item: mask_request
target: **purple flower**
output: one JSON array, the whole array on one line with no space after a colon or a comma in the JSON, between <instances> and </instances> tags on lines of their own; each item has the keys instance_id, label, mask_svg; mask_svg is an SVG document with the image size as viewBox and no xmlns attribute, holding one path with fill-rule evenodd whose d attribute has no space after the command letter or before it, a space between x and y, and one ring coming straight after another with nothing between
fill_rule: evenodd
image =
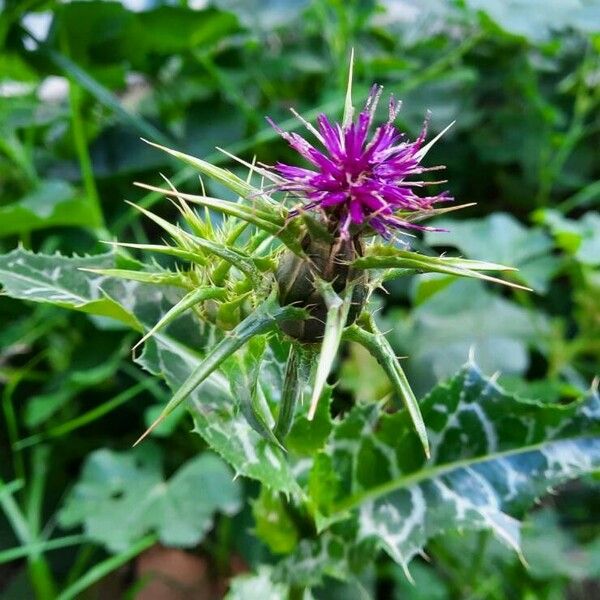
<instances>
[{"instance_id":1,"label":"purple flower","mask_svg":"<svg viewBox=\"0 0 600 600\"><path fill-rule=\"evenodd\" d=\"M439 202L452 200L446 191L434 196L419 196L414 192L428 183L421 180L406 180L410 177L443 167L422 167L420 162L433 144L446 130L426 145L427 120L417 140L410 142L393 124L401 105L390 97L388 121L376 129L368 142L369 131L382 87L374 85L364 108L355 121L344 125L332 124L323 113L317 119L318 129L302 119L304 123L326 150L320 151L298 134L285 132L269 119L271 125L314 168L304 168L277 162L274 168L282 180L275 186L280 190L296 194L306 202L302 210L315 209L324 211L343 237L348 237L351 226L360 227L367 225L388 239L393 230L399 228L427 229L411 222L410 218L430 210Z\"/></svg>"}]
</instances>

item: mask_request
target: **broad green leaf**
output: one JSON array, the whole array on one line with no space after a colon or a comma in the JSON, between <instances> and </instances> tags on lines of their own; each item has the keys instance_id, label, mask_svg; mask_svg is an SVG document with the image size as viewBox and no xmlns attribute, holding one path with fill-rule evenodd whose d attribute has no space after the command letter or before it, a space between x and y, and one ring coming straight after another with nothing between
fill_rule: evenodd
<instances>
[{"instance_id":1,"label":"broad green leaf","mask_svg":"<svg viewBox=\"0 0 600 600\"><path fill-rule=\"evenodd\" d=\"M48 227L67 226L95 227L101 224L94 221L94 212L84 197L64 181L56 180L46 180L30 193L14 202L0 207L0 236L19 234Z\"/></svg>"},{"instance_id":2,"label":"broad green leaf","mask_svg":"<svg viewBox=\"0 0 600 600\"><path fill-rule=\"evenodd\" d=\"M82 524L88 538L104 545L112 552L122 552L149 532L156 532L162 544L171 546L192 547L198 544L212 525L214 512L233 514L239 510L241 498L239 485L232 480L233 475L221 459L210 453L205 453L185 463L169 480L165 481L159 452L155 446L147 444L143 448L117 453L107 449L97 450L89 456L84 466L81 478L67 499L59 514L60 523L64 528Z\"/></svg>"},{"instance_id":3,"label":"broad green leaf","mask_svg":"<svg viewBox=\"0 0 600 600\"><path fill-rule=\"evenodd\" d=\"M600 468L600 396L593 394L569 405L549 405L519 399L506 393L491 380L484 377L473 364L468 364L449 382L440 385L420 403L431 444L431 460L425 461L419 451L419 440L413 431L406 413L385 414L378 405L356 407L334 430L328 451L333 461L333 469L339 477L339 496L333 514L356 510L358 518L358 540L374 539L395 560L405 568L431 537L455 529L489 529L504 543L520 552L520 523L515 519L551 487Z\"/></svg>"},{"instance_id":4,"label":"broad green leaf","mask_svg":"<svg viewBox=\"0 0 600 600\"><path fill-rule=\"evenodd\" d=\"M128 308L111 298L101 286L108 279L101 275L86 273L78 269L85 268L108 268L114 265L114 254L108 254L86 257L65 257L58 254L52 255L35 254L20 248L0 257L0 282L4 293L14 298L38 302L44 302L88 313L112 318L121 321L135 329L141 329L140 324Z\"/></svg>"},{"instance_id":5,"label":"broad green leaf","mask_svg":"<svg viewBox=\"0 0 600 600\"><path fill-rule=\"evenodd\" d=\"M594 267L600 266L600 214L596 211L591 211L582 216L579 220L569 219L561 215L558 211L548 209L538 212L537 218L549 227L559 246L572 255L582 264Z\"/></svg>"},{"instance_id":6,"label":"broad green leaf","mask_svg":"<svg viewBox=\"0 0 600 600\"><path fill-rule=\"evenodd\" d=\"M324 575L341 580L351 579L372 561L375 552L374 543L370 540L359 543L355 543L356 529L356 524L348 522L336 525L335 531L325 531L315 540L304 539L300 541L294 553L279 562L274 569L273 578L277 581L285 582L294 585L312 587L321 583Z\"/></svg>"},{"instance_id":7,"label":"broad green leaf","mask_svg":"<svg viewBox=\"0 0 600 600\"><path fill-rule=\"evenodd\" d=\"M522 36L533 42L544 42L551 38L556 32L567 28L592 33L600 31L600 17L597 2L584 0L467 0L467 5L470 9L483 12L503 29L507 32L517 36Z\"/></svg>"},{"instance_id":8,"label":"broad green leaf","mask_svg":"<svg viewBox=\"0 0 600 600\"><path fill-rule=\"evenodd\" d=\"M514 267L519 270L516 275L522 282L540 292L546 292L550 282L560 265L560 260L551 254L553 246L552 241L546 233L539 228L528 228L519 223L514 217L504 213L496 213L484 218L459 221L440 219L435 222L435 226L448 230L444 232L425 232L424 241L433 246L453 246L470 258L496 262Z\"/></svg>"},{"instance_id":9,"label":"broad green leaf","mask_svg":"<svg viewBox=\"0 0 600 600\"><path fill-rule=\"evenodd\" d=\"M528 347L543 347L543 341L549 330L548 322L544 315L526 309L487 290L480 282L461 280L453 282L428 298L407 314L395 309L380 319L380 327L388 332L388 338L398 354L407 356L406 367L415 390L422 393L430 389L431 382L451 376L467 359L471 352L477 361L486 371L493 372L499 370L505 373L522 373L527 369L529 362ZM415 278L415 296L419 297L422 278Z\"/></svg>"}]
</instances>

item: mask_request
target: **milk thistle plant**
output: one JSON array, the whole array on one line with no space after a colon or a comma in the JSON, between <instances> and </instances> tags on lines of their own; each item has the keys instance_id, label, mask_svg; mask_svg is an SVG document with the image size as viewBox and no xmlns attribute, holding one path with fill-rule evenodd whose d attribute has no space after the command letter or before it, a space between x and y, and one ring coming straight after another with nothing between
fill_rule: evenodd
<instances>
[{"instance_id":1,"label":"milk thistle plant","mask_svg":"<svg viewBox=\"0 0 600 600\"><path fill-rule=\"evenodd\" d=\"M201 181L200 194L183 193L165 178L165 186L136 185L169 198L180 212L179 223L170 222L139 205L137 210L161 228L168 240L161 244L111 242L118 250L90 257L45 256L18 249L0 258L0 276L6 294L117 319L143 334L135 347L137 364L165 380L174 394L136 444L151 434L185 402L193 418L195 432L240 475L260 481L261 491L252 506L256 533L282 561L261 568L256 576L273 597L299 598L326 575L349 580L382 549L410 575L409 561L423 551L429 539L453 529L490 530L502 541L520 553L518 516L550 487L600 467L600 401L595 391L568 406L522 400L508 393L479 371L472 359L450 381L440 383L420 402L415 398L401 364L374 317L374 292L390 279L427 273L469 278L525 290L518 282L496 278L492 272L513 271L509 266L415 251L413 241L427 219L460 208L429 174L441 168L428 163L428 152L446 130L428 140L427 123L413 141L394 125L400 104L390 97L387 117L380 123L376 111L383 90L374 85L357 115L353 106L351 69L341 123L321 114L313 125L294 112L307 131L306 138L271 124L298 155L298 163L266 165L229 155L249 172L246 178L173 149L152 144L235 193L236 202L207 195ZM66 527L83 522L112 551L119 551L138 536L153 530L165 545L196 546L216 509L232 512L238 504L226 466L214 455L207 461L218 471L219 493L190 485L191 470L175 476L173 487L151 483L141 516L131 512L138 499L105 497L114 481L77 485L61 521ZM332 401L335 389L327 383L340 347L345 341L365 347L387 375L393 394L341 410ZM128 518L116 537L97 523L99 512L112 523L115 508ZM133 251L168 256L172 266L141 262L131 257ZM248 597L243 581L233 584L231 599ZM176 515L177 528L160 527L165 515ZM443 191L427 196L430 184Z\"/></svg>"},{"instance_id":2,"label":"milk thistle plant","mask_svg":"<svg viewBox=\"0 0 600 600\"><path fill-rule=\"evenodd\" d=\"M465 206L438 209L436 205L453 200L446 191L433 196L418 193L427 185L445 183L424 181L423 175L444 167L426 167L422 163L431 147L450 126L426 144L427 120L418 138L412 142L393 124L401 105L390 96L388 120L371 132L382 87L374 84L362 110L356 117L352 101L352 75L350 71L343 122L333 124L324 113L317 118L317 128L292 111L321 146L320 150L299 134L285 132L268 117L268 121L310 167L277 163L273 166L250 164L235 156L230 157L248 167L247 180L181 152L153 144L240 194L236 204L208 196L180 193L167 179L168 190L138 183L140 187L167 195L175 201L187 228L172 224L142 208L137 208L171 235L172 244L159 246L122 243L117 245L168 254L189 263L172 275L190 292L145 335L140 344L190 308L218 327L230 331L208 353L202 363L181 386L158 418L137 442L141 441L234 353L257 337L274 335L291 344L276 419L267 405L252 394L240 405L249 424L265 439L283 448L299 401L308 383L312 388L307 418L312 421L340 344L343 339L361 344L378 360L405 406L427 457L430 451L424 422L417 401L398 360L373 318L367 304L372 293L388 279L412 273L442 273L485 280L524 289L521 285L492 277L484 272L512 270L509 266L457 258L428 256L409 250L409 231L432 229L419 223L429 217ZM216 228L207 213L201 218L189 205L196 205L222 213L224 218ZM251 184L253 173L262 178L263 184L257 187ZM133 274L112 271L108 275L127 277ZM256 381L248 381L249 390L256 388Z\"/></svg>"}]
</instances>

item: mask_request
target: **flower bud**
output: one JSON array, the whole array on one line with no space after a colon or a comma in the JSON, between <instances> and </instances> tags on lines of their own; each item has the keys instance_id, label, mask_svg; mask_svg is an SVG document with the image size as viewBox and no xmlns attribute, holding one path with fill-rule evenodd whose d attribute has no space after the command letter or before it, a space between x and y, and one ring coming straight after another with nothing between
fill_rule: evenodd
<instances>
[{"instance_id":1,"label":"flower bud","mask_svg":"<svg viewBox=\"0 0 600 600\"><path fill-rule=\"evenodd\" d=\"M367 276L366 271L351 268L350 263L363 254L362 241L358 238L328 240L316 239L306 235L302 242L306 257L300 257L288 250L282 255L276 274L276 278L279 288L279 301L281 305L293 305L307 309L310 315L308 319L283 321L280 325L282 330L291 337L303 343L315 343L320 341L324 335L327 312L327 307L323 298L315 285L315 276L332 283L333 289L341 295L350 283L354 284L352 301L347 320L347 325L353 324L364 305L367 297Z\"/></svg>"}]
</instances>

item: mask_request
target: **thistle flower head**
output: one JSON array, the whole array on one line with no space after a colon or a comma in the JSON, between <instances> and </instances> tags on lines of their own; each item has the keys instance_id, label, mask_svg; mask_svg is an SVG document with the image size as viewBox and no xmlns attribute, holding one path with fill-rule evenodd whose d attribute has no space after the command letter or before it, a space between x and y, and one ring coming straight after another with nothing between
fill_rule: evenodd
<instances>
[{"instance_id":1,"label":"thistle flower head","mask_svg":"<svg viewBox=\"0 0 600 600\"><path fill-rule=\"evenodd\" d=\"M423 167L421 161L438 136L426 145L427 121L417 139L411 142L393 125L401 105L391 97L389 103L389 116L387 122L377 128L369 140L369 135L376 107L382 90L381 86L374 85L364 107L355 120L349 119L344 124L333 123L322 113L317 119L318 128L303 122L324 148L320 150L298 134L285 132L269 119L271 124L293 149L311 164L311 169L277 162L274 168L280 178L276 188L300 196L304 202L303 210L318 210L327 215L328 220L344 239L349 236L351 228L358 229L368 226L384 237L389 239L393 230L400 228L427 229L413 223L411 217L431 210L436 203L452 200L446 191L434 196L419 195L415 192L428 183L413 176L444 167Z\"/></svg>"}]
</instances>

